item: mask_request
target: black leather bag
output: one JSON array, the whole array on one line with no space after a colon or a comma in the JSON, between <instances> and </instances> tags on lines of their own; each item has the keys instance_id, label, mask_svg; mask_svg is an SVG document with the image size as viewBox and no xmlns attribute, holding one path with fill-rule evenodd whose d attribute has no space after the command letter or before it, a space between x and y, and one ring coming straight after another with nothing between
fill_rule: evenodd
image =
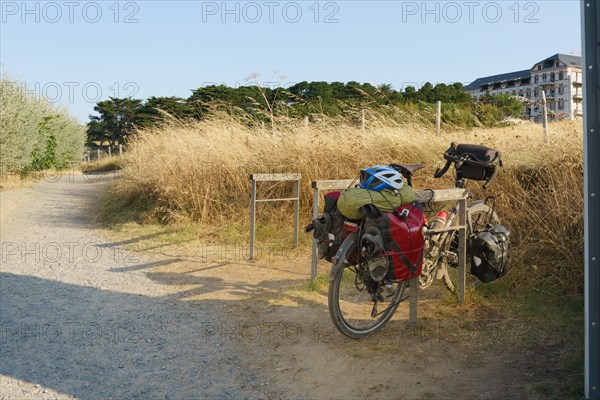
<instances>
[{"instance_id":1,"label":"black leather bag","mask_svg":"<svg viewBox=\"0 0 600 400\"><path fill-rule=\"evenodd\" d=\"M461 174L463 178L472 180L481 181L490 179L493 175L497 167L502 165L500 153L496 150L485 146L469 144L457 144L455 156L464 157L464 161L460 168Z\"/></svg>"}]
</instances>

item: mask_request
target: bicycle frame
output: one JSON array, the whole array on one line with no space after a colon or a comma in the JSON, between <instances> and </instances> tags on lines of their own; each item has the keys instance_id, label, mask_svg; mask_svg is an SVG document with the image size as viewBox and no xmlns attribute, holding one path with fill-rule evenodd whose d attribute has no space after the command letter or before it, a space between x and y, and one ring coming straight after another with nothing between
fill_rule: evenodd
<instances>
[{"instance_id":1,"label":"bicycle frame","mask_svg":"<svg viewBox=\"0 0 600 400\"><path fill-rule=\"evenodd\" d=\"M434 176L438 179L447 172L450 166L454 165L456 171L455 189L431 190L432 196L429 201L454 202L443 225L437 220L435 228L428 229L425 233L426 246L424 250L421 275L408 283L385 277L381 280L376 280L369 273L372 261L385 254L374 252L372 258L368 255L362 256L361 242L363 233L363 221L352 230L345 229L344 239L332 260L328 297L329 311L333 322L337 329L345 335L352 338L362 338L381 328L391 319L399 304L408 298L411 300L410 321L416 321L416 300L418 288L425 289L437 279L443 279L449 290L457 293L459 302L464 301L465 289L468 285L479 283L476 277L467 272L470 242L481 231L489 230L492 225L500 223L495 212L496 198L492 196L466 203L473 196L464 191L465 181L461 172L462 165L486 168L484 175L474 168L466 170L465 177L472 180L485 180L484 188L488 186L495 176L495 165L501 166L500 153L482 146L472 145L453 145L445 154L447 162L443 169L438 169ZM393 165L402 172L407 182L411 182L413 173L424 166L414 164L412 169L402 165ZM344 271L350 271L350 276L355 275L354 286L345 291L340 289L344 283L353 282L343 278ZM382 297L381 288L392 288L395 284L396 288L388 297ZM403 292L407 286L412 290L409 296ZM379 304L385 304L384 310L377 309ZM475 154L486 153L478 159ZM375 269L380 268L380 264L373 264ZM488 149L490 154L496 156L488 157ZM356 286L356 281L363 285ZM468 276L471 282L467 283ZM354 291L360 294L355 296ZM368 313L371 308L369 319Z\"/></svg>"}]
</instances>

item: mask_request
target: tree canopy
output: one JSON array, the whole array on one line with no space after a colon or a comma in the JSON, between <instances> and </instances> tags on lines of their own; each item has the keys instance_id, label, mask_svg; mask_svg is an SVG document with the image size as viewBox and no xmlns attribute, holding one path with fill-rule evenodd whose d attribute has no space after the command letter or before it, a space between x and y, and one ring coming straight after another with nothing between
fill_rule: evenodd
<instances>
[{"instance_id":1,"label":"tree canopy","mask_svg":"<svg viewBox=\"0 0 600 400\"><path fill-rule=\"evenodd\" d=\"M146 100L127 98L109 98L109 100L98 102L94 109L99 115L91 115L88 125L88 141L107 142L111 145L125 142L134 132L136 128L149 127L167 118L173 118L181 120L205 118L216 110L226 111L231 114L250 116L259 120L268 121L276 116L303 117L312 114L322 114L332 117L341 117L349 110L360 108L376 111L388 107L402 107L408 104L425 104L440 101L470 110L474 103L472 97L464 91L461 83L447 84L441 83L434 85L428 82L417 88L409 86L403 91L395 90L391 84L384 83L376 86L370 83L348 82L303 81L288 87L267 87L256 84L236 87L230 87L223 85L210 85L193 89L191 95L186 99L173 96L169 97L151 97ZM512 97L484 98L484 102L488 102L508 111L511 115L522 110L522 105Z\"/></svg>"}]
</instances>

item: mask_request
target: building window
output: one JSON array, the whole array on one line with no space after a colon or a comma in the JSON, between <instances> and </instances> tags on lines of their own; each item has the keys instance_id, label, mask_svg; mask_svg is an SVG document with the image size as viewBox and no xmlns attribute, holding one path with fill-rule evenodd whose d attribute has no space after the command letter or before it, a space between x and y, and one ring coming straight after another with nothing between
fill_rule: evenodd
<instances>
[{"instance_id":1,"label":"building window","mask_svg":"<svg viewBox=\"0 0 600 400\"><path fill-rule=\"evenodd\" d=\"M550 91L550 95L551 97L555 97L555 90L553 87Z\"/></svg>"},{"instance_id":2,"label":"building window","mask_svg":"<svg viewBox=\"0 0 600 400\"><path fill-rule=\"evenodd\" d=\"M545 72L542 76L542 82L547 82L547 75Z\"/></svg>"},{"instance_id":3,"label":"building window","mask_svg":"<svg viewBox=\"0 0 600 400\"><path fill-rule=\"evenodd\" d=\"M556 67L560 67L560 62L558 61L556 61L555 65Z\"/></svg>"},{"instance_id":4,"label":"building window","mask_svg":"<svg viewBox=\"0 0 600 400\"><path fill-rule=\"evenodd\" d=\"M537 84L539 80L539 75L536 74L534 78L534 83L535 83Z\"/></svg>"},{"instance_id":5,"label":"building window","mask_svg":"<svg viewBox=\"0 0 600 400\"><path fill-rule=\"evenodd\" d=\"M539 88L536 87L534 90L534 96L536 99L539 95Z\"/></svg>"},{"instance_id":6,"label":"building window","mask_svg":"<svg viewBox=\"0 0 600 400\"><path fill-rule=\"evenodd\" d=\"M537 64L537 69L538 71L541 70L541 64L539 64L538 66Z\"/></svg>"},{"instance_id":7,"label":"building window","mask_svg":"<svg viewBox=\"0 0 600 400\"><path fill-rule=\"evenodd\" d=\"M558 91L559 95L563 95L564 93L564 86L562 85L560 85L558 89Z\"/></svg>"},{"instance_id":8,"label":"building window","mask_svg":"<svg viewBox=\"0 0 600 400\"><path fill-rule=\"evenodd\" d=\"M553 82L555 81L555 74L553 71L550 75L550 81Z\"/></svg>"},{"instance_id":9,"label":"building window","mask_svg":"<svg viewBox=\"0 0 600 400\"><path fill-rule=\"evenodd\" d=\"M531 90L529 87L526 91L526 97L530 98L531 96Z\"/></svg>"},{"instance_id":10,"label":"building window","mask_svg":"<svg viewBox=\"0 0 600 400\"><path fill-rule=\"evenodd\" d=\"M564 100L560 99L562 100L559 100L558 105L558 109L560 110L564 110Z\"/></svg>"},{"instance_id":11,"label":"building window","mask_svg":"<svg viewBox=\"0 0 600 400\"><path fill-rule=\"evenodd\" d=\"M564 71L560 71L559 74L559 80L563 80L564 78Z\"/></svg>"}]
</instances>

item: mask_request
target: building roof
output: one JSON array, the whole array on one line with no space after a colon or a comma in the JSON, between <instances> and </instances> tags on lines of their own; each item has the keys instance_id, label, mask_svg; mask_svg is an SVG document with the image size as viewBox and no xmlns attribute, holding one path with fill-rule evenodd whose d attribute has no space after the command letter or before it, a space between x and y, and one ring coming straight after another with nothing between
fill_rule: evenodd
<instances>
[{"instance_id":1,"label":"building roof","mask_svg":"<svg viewBox=\"0 0 600 400\"><path fill-rule=\"evenodd\" d=\"M518 71L502 74L490 76L479 78L474 81L468 85L464 87L464 90L470 90L478 88L483 85L493 83L497 83L505 81L517 80L522 79L527 79L531 77L531 73L529 69L526 70Z\"/></svg>"},{"instance_id":2,"label":"building roof","mask_svg":"<svg viewBox=\"0 0 600 400\"><path fill-rule=\"evenodd\" d=\"M557 53L557 54L535 63L530 69L485 77L479 78L463 88L466 90L473 90L479 88L483 85L494 83L499 83L506 81L531 78L531 70L533 70L536 65L543 64L548 61L559 61L569 66L577 66L581 67L581 57L572 55Z\"/></svg>"},{"instance_id":3,"label":"building roof","mask_svg":"<svg viewBox=\"0 0 600 400\"><path fill-rule=\"evenodd\" d=\"M535 63L531 68L532 69L539 64L543 64L547 61L559 61L569 66L576 66L581 67L581 57L579 56L570 55L558 53L557 54Z\"/></svg>"}]
</instances>

